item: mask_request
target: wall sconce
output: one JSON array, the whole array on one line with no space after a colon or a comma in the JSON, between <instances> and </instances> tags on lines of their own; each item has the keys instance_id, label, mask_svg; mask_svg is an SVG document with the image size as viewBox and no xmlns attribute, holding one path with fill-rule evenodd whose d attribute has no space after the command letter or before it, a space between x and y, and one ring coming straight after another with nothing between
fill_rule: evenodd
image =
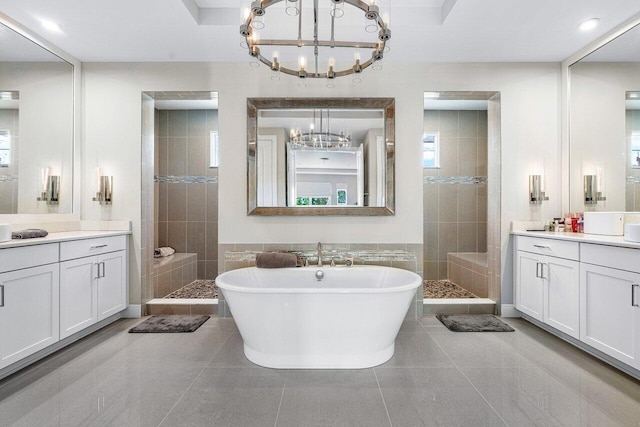
<instances>
[{"instance_id":1,"label":"wall sconce","mask_svg":"<svg viewBox=\"0 0 640 427\"><path fill-rule=\"evenodd\" d=\"M586 205L590 205L597 204L598 201L605 201L606 199L598 189L597 175L584 175L584 200Z\"/></svg>"},{"instance_id":2,"label":"wall sconce","mask_svg":"<svg viewBox=\"0 0 640 427\"><path fill-rule=\"evenodd\" d=\"M108 176L102 175L102 170L98 168L96 175L97 182L96 183L96 194L92 201L98 201L100 205L112 205L113 176Z\"/></svg>"},{"instance_id":3,"label":"wall sconce","mask_svg":"<svg viewBox=\"0 0 640 427\"><path fill-rule=\"evenodd\" d=\"M543 190L542 181L542 175L529 175L529 203L533 205L538 205L545 201L550 200Z\"/></svg>"},{"instance_id":4,"label":"wall sconce","mask_svg":"<svg viewBox=\"0 0 640 427\"><path fill-rule=\"evenodd\" d=\"M45 201L47 205L58 205L59 203L60 180L60 176L54 175L49 175L49 168L43 168L41 172L42 185L40 195L37 199L39 201Z\"/></svg>"}]
</instances>

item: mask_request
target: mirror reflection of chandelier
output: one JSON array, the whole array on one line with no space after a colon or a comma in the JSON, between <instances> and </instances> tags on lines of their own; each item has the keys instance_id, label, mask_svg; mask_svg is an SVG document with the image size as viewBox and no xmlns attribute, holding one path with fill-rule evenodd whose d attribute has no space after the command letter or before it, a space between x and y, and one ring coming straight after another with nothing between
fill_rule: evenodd
<instances>
[{"instance_id":1,"label":"mirror reflection of chandelier","mask_svg":"<svg viewBox=\"0 0 640 427\"><path fill-rule=\"evenodd\" d=\"M316 111L314 108L313 113L313 122L310 124L308 132L303 132L299 129L291 129L290 134L290 141L293 146L317 149L337 149L351 147L351 131L343 129L336 133L331 131L330 126L330 114L328 108L326 111L326 129L324 129L324 114L322 108L319 112L319 129L315 130L316 117L317 119Z\"/></svg>"},{"instance_id":2,"label":"mirror reflection of chandelier","mask_svg":"<svg viewBox=\"0 0 640 427\"><path fill-rule=\"evenodd\" d=\"M391 31L388 27L388 12L381 16L380 9L375 0L325 0L329 6L328 12L319 9L319 0L312 0L312 14L313 36L309 39L303 38L303 33L312 22L303 20L303 10L307 13L310 9L302 9L307 0L256 0L251 3L251 8L245 11L243 23L240 27L240 33L245 39L249 54L256 59L254 63L258 66L258 61L268 66L272 71L297 76L302 79L307 78L320 78L333 79L337 77L360 73L366 68L383 59L383 55L389 48L385 45L391 36ZM282 2L286 3L283 14L292 16L291 37L283 38L260 38L257 30L266 29L265 16L280 13L275 7L267 13L267 8ZM369 36L369 41L336 40L336 26L341 24L345 27L354 25L351 19L342 22L338 20L345 15L345 5L352 9L361 11L364 17L364 32L377 34L375 38ZM307 65L307 60L304 55L299 56L297 69L288 68L281 64L277 51L262 53L261 47L283 48L296 46L302 52L305 47L313 48L313 72L309 70L311 64ZM333 58L325 58L322 65L326 64L326 71L321 73L319 53L336 48L343 49L348 48L354 51L353 62L348 67L336 70L336 64ZM371 50L371 57L361 64L360 53L360 51ZM272 31L282 30L286 25L274 25ZM322 35L328 36L323 40ZM298 32L294 33L296 27Z\"/></svg>"}]
</instances>

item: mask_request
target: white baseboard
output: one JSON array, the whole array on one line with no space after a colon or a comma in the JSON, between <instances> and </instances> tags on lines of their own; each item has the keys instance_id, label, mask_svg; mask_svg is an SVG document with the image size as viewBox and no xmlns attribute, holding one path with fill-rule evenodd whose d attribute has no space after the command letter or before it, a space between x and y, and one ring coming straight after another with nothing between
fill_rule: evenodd
<instances>
[{"instance_id":1,"label":"white baseboard","mask_svg":"<svg viewBox=\"0 0 640 427\"><path fill-rule=\"evenodd\" d=\"M121 316L124 318L140 318L142 315L142 307L139 303L135 305L129 305L125 310L121 312Z\"/></svg>"},{"instance_id":2,"label":"white baseboard","mask_svg":"<svg viewBox=\"0 0 640 427\"><path fill-rule=\"evenodd\" d=\"M517 310L513 304L502 304L501 307L501 317L521 317L521 313Z\"/></svg>"}]
</instances>

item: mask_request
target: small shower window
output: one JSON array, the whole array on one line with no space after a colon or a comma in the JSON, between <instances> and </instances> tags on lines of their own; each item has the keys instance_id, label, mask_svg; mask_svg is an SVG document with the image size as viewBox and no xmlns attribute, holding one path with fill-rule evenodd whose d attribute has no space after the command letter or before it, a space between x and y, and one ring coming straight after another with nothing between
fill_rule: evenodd
<instances>
[{"instance_id":1,"label":"small shower window","mask_svg":"<svg viewBox=\"0 0 640 427\"><path fill-rule=\"evenodd\" d=\"M9 130L0 130L0 167L9 167L11 162L11 135Z\"/></svg>"},{"instance_id":2,"label":"small shower window","mask_svg":"<svg viewBox=\"0 0 640 427\"><path fill-rule=\"evenodd\" d=\"M631 164L632 168L640 168L640 131L633 131L631 135Z\"/></svg>"},{"instance_id":3,"label":"small shower window","mask_svg":"<svg viewBox=\"0 0 640 427\"><path fill-rule=\"evenodd\" d=\"M211 168L217 168L219 165L219 150L218 135L218 131L210 131L210 151L209 155L210 159L209 166Z\"/></svg>"},{"instance_id":4,"label":"small shower window","mask_svg":"<svg viewBox=\"0 0 640 427\"><path fill-rule=\"evenodd\" d=\"M423 168L440 168L439 159L439 132L425 132L423 135Z\"/></svg>"}]
</instances>

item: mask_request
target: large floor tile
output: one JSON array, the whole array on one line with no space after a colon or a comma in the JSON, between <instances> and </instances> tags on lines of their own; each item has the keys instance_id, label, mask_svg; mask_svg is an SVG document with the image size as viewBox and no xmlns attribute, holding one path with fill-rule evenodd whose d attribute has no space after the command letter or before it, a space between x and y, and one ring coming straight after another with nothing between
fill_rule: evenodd
<instances>
[{"instance_id":1,"label":"large floor tile","mask_svg":"<svg viewBox=\"0 0 640 427\"><path fill-rule=\"evenodd\" d=\"M389 421L373 369L364 370L340 371L323 370L307 371L293 370L289 372L283 395L277 422L277 426L307 427L316 426L390 426Z\"/></svg>"},{"instance_id":2,"label":"large floor tile","mask_svg":"<svg viewBox=\"0 0 640 427\"><path fill-rule=\"evenodd\" d=\"M393 426L501 426L506 425L498 415L489 405L462 374L455 368L375 368L375 369Z\"/></svg>"},{"instance_id":3,"label":"large floor tile","mask_svg":"<svg viewBox=\"0 0 640 427\"><path fill-rule=\"evenodd\" d=\"M257 366L248 360L244 354L244 343L239 333L231 333L228 339L209 364L212 367L253 367Z\"/></svg>"},{"instance_id":4,"label":"large floor tile","mask_svg":"<svg viewBox=\"0 0 640 427\"><path fill-rule=\"evenodd\" d=\"M205 368L193 384L167 416L160 425L169 427L178 426L274 426L285 382L287 371L273 370L261 368Z\"/></svg>"},{"instance_id":5,"label":"large floor tile","mask_svg":"<svg viewBox=\"0 0 640 427\"><path fill-rule=\"evenodd\" d=\"M499 338L500 334L512 334L516 332L494 332L468 333L453 333L449 334L439 333L430 335L453 361L458 367L511 367L534 366L536 365L522 354L514 350L512 346Z\"/></svg>"},{"instance_id":6,"label":"large floor tile","mask_svg":"<svg viewBox=\"0 0 640 427\"><path fill-rule=\"evenodd\" d=\"M381 366L388 367L425 367L448 366L454 366L451 360L445 353L431 336L425 332L421 333L410 333L399 333L396 339L395 346L395 352L392 358Z\"/></svg>"}]
</instances>

